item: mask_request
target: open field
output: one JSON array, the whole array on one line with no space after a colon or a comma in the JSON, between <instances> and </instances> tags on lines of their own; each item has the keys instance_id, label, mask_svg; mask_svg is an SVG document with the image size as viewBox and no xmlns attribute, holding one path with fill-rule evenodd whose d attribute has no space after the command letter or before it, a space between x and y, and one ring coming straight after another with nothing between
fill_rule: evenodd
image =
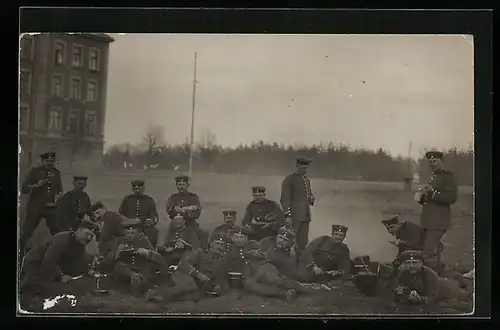
<instances>
[{"instance_id":1,"label":"open field","mask_svg":"<svg viewBox=\"0 0 500 330\"><path fill-rule=\"evenodd\" d=\"M369 253L375 261L391 261L396 252L395 248L386 241L391 238L379 221L391 214L399 214L403 220L418 221L420 206L413 201L413 194L402 191L402 184L388 183L353 182L317 179L312 179L312 187L317 199L313 211L310 239L329 233L331 224L342 224L349 227L346 243L350 248L353 256ZM345 287L321 297L307 298L300 298L292 305L283 306L282 302L252 296L241 298L232 295L195 303L178 303L162 307L148 303L114 292L108 297L96 299L82 298L80 303L67 312L170 312L289 313L324 313L375 314L401 312L419 312L415 310L401 310L385 300L382 304L380 298L368 298L360 296L354 288ZM278 201L282 177L262 177L239 175L195 174L190 190L198 194L201 200L203 209L200 225L209 231L222 221L222 209L232 208L238 211L240 221L247 204L251 199L251 185L265 185L268 189L268 198ZM130 193L130 180L141 178L145 179L147 193L155 199L160 216L159 228L162 235L168 226L165 211L165 201L169 194L175 191L174 174L139 174L121 175L109 173L90 177L87 190L93 201L101 200L112 210L116 210L124 196ZM453 227L445 236L443 240L445 247L444 260L448 265L465 269L472 269L473 263L473 196L471 187L460 187L460 198L453 209ZM48 237L48 231L42 221L34 236L32 243ZM71 184L71 176L67 175L64 179L64 187L67 191ZM467 313L471 309L463 311L454 310L455 313ZM86 280L80 280L80 286L89 287L84 284ZM96 249L93 243L89 250Z\"/></svg>"}]
</instances>

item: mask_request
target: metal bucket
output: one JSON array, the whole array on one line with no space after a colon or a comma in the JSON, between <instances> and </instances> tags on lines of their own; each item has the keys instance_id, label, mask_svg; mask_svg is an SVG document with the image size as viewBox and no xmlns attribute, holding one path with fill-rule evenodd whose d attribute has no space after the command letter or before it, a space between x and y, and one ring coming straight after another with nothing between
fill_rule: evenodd
<instances>
[{"instance_id":1,"label":"metal bucket","mask_svg":"<svg viewBox=\"0 0 500 330\"><path fill-rule=\"evenodd\" d=\"M243 282L243 274L238 272L228 272L228 283L230 288L233 289L242 289L244 285Z\"/></svg>"},{"instance_id":2,"label":"metal bucket","mask_svg":"<svg viewBox=\"0 0 500 330\"><path fill-rule=\"evenodd\" d=\"M354 276L354 281L357 288L363 295L368 296L377 296L379 292L379 276L374 273L365 273L361 272Z\"/></svg>"}]
</instances>

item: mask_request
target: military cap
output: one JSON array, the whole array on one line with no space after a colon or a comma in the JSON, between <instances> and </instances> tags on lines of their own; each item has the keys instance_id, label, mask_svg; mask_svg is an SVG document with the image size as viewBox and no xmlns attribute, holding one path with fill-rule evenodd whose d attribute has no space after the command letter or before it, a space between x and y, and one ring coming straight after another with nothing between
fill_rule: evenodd
<instances>
[{"instance_id":1,"label":"military cap","mask_svg":"<svg viewBox=\"0 0 500 330\"><path fill-rule=\"evenodd\" d=\"M423 254L421 251L417 250L405 250L397 259L397 263L400 264L408 260L413 260L417 259L418 260L422 260L423 258Z\"/></svg>"},{"instance_id":2,"label":"military cap","mask_svg":"<svg viewBox=\"0 0 500 330\"><path fill-rule=\"evenodd\" d=\"M233 210L226 210L222 211L223 215L231 215L235 216L237 213L237 211Z\"/></svg>"},{"instance_id":3,"label":"military cap","mask_svg":"<svg viewBox=\"0 0 500 330\"><path fill-rule=\"evenodd\" d=\"M175 177L175 179L176 183L183 182L184 182L188 183L189 181L189 176L185 175L183 175Z\"/></svg>"},{"instance_id":4,"label":"military cap","mask_svg":"<svg viewBox=\"0 0 500 330\"><path fill-rule=\"evenodd\" d=\"M134 186L142 186L146 183L145 182L144 180L133 180L132 182L131 180L131 185Z\"/></svg>"},{"instance_id":5,"label":"military cap","mask_svg":"<svg viewBox=\"0 0 500 330\"><path fill-rule=\"evenodd\" d=\"M98 224L90 219L90 217L86 216L88 217L85 217L79 222L78 227L81 228L89 229L93 231L98 231L99 229L99 228Z\"/></svg>"},{"instance_id":6,"label":"military cap","mask_svg":"<svg viewBox=\"0 0 500 330\"><path fill-rule=\"evenodd\" d=\"M103 203L99 201L99 202L94 203L89 209L89 212L87 213L91 214L97 210L101 208L105 207Z\"/></svg>"},{"instance_id":7,"label":"military cap","mask_svg":"<svg viewBox=\"0 0 500 330\"><path fill-rule=\"evenodd\" d=\"M295 234L293 230L290 226L285 226L287 225L283 226L278 230L278 235L279 235L285 238L289 239L293 239L295 238Z\"/></svg>"},{"instance_id":8,"label":"military cap","mask_svg":"<svg viewBox=\"0 0 500 330\"><path fill-rule=\"evenodd\" d=\"M54 160L56 156L56 153L54 152L45 152L40 155L40 158L43 160Z\"/></svg>"},{"instance_id":9,"label":"military cap","mask_svg":"<svg viewBox=\"0 0 500 330\"><path fill-rule=\"evenodd\" d=\"M395 215L396 216L391 216L391 217L385 220L381 221L386 227L390 227L391 226L399 223L399 216Z\"/></svg>"},{"instance_id":10,"label":"military cap","mask_svg":"<svg viewBox=\"0 0 500 330\"><path fill-rule=\"evenodd\" d=\"M235 226L228 231L232 234L237 234L235 233L246 235L246 233L243 229L243 228L239 226Z\"/></svg>"},{"instance_id":11,"label":"military cap","mask_svg":"<svg viewBox=\"0 0 500 330\"><path fill-rule=\"evenodd\" d=\"M332 232L339 232L346 233L348 229L348 228L342 225L332 225Z\"/></svg>"},{"instance_id":12,"label":"military cap","mask_svg":"<svg viewBox=\"0 0 500 330\"><path fill-rule=\"evenodd\" d=\"M443 152L437 151L428 151L427 153L426 151L425 157L428 159L442 159L444 155Z\"/></svg>"},{"instance_id":13,"label":"military cap","mask_svg":"<svg viewBox=\"0 0 500 330\"><path fill-rule=\"evenodd\" d=\"M254 193L264 193L266 190L266 188L262 186L256 186L252 187L253 194Z\"/></svg>"},{"instance_id":14,"label":"military cap","mask_svg":"<svg viewBox=\"0 0 500 330\"><path fill-rule=\"evenodd\" d=\"M73 178L76 182L76 180L81 180L86 181L88 178L88 176L73 176Z\"/></svg>"},{"instance_id":15,"label":"military cap","mask_svg":"<svg viewBox=\"0 0 500 330\"><path fill-rule=\"evenodd\" d=\"M168 213L168 214L170 218L170 219L174 219L177 216L181 216L185 217L183 216L185 215L180 212L178 212L174 210L173 210Z\"/></svg>"},{"instance_id":16,"label":"military cap","mask_svg":"<svg viewBox=\"0 0 500 330\"><path fill-rule=\"evenodd\" d=\"M135 219L130 219L126 218L121 224L123 228L128 229L135 229L140 227L140 221L138 221Z\"/></svg>"},{"instance_id":17,"label":"military cap","mask_svg":"<svg viewBox=\"0 0 500 330\"><path fill-rule=\"evenodd\" d=\"M307 165L311 163L313 161L309 159L310 158L299 156L301 157L296 157L296 163L300 165Z\"/></svg>"}]
</instances>

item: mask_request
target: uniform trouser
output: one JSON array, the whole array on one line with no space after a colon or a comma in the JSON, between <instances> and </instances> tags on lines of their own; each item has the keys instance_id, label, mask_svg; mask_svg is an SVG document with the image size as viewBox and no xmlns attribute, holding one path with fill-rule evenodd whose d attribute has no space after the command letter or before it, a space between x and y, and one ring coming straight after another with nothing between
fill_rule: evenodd
<instances>
[{"instance_id":1,"label":"uniform trouser","mask_svg":"<svg viewBox=\"0 0 500 330\"><path fill-rule=\"evenodd\" d=\"M282 295L284 291L293 289L300 293L310 293L315 292L310 289L305 287L295 280L281 277L278 269L274 265L267 263L260 266L257 270L255 276L245 282L247 289L251 292L262 295L272 295L270 296Z\"/></svg>"},{"instance_id":2,"label":"uniform trouser","mask_svg":"<svg viewBox=\"0 0 500 330\"><path fill-rule=\"evenodd\" d=\"M423 256L425 265L431 268L439 273L441 265L441 240L446 231L447 230L435 229L424 229L423 236Z\"/></svg>"},{"instance_id":3,"label":"uniform trouser","mask_svg":"<svg viewBox=\"0 0 500 330\"><path fill-rule=\"evenodd\" d=\"M144 227L142 231L153 246L155 247L157 246L159 230L155 227Z\"/></svg>"},{"instance_id":4,"label":"uniform trouser","mask_svg":"<svg viewBox=\"0 0 500 330\"><path fill-rule=\"evenodd\" d=\"M43 209L33 210L26 210L26 215L23 222L21 230L20 245L21 252L25 250L26 245L39 224L41 219L44 218L47 226L51 234L54 235L60 231L57 221L55 212L55 208L51 207L44 207Z\"/></svg>"},{"instance_id":5,"label":"uniform trouser","mask_svg":"<svg viewBox=\"0 0 500 330\"><path fill-rule=\"evenodd\" d=\"M293 225L294 230L295 232L296 238L295 238L299 256L297 257L300 257L301 252L304 250L308 243L309 231L309 222L297 222L297 223Z\"/></svg>"},{"instance_id":6,"label":"uniform trouser","mask_svg":"<svg viewBox=\"0 0 500 330\"><path fill-rule=\"evenodd\" d=\"M130 283L132 276L136 274L140 274L144 282L144 286L153 279L155 273L151 267L145 266L135 266L122 262L117 262L113 270L113 277L118 281L124 283Z\"/></svg>"}]
</instances>

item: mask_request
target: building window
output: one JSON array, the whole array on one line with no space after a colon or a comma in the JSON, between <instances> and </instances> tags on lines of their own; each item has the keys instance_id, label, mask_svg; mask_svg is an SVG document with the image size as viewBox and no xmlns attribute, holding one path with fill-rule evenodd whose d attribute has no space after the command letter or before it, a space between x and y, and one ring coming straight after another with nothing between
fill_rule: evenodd
<instances>
[{"instance_id":1,"label":"building window","mask_svg":"<svg viewBox=\"0 0 500 330\"><path fill-rule=\"evenodd\" d=\"M92 71L98 71L99 69L99 50L95 48L91 48L89 52L89 69Z\"/></svg>"},{"instance_id":2,"label":"building window","mask_svg":"<svg viewBox=\"0 0 500 330\"><path fill-rule=\"evenodd\" d=\"M83 61L83 47L78 45L74 45L73 48L73 52L72 63L73 67L78 67L78 68L82 67Z\"/></svg>"},{"instance_id":3,"label":"building window","mask_svg":"<svg viewBox=\"0 0 500 330\"><path fill-rule=\"evenodd\" d=\"M71 109L68 115L68 125L67 129L68 133L73 134L78 134L79 132L79 113L78 109Z\"/></svg>"},{"instance_id":4,"label":"building window","mask_svg":"<svg viewBox=\"0 0 500 330\"><path fill-rule=\"evenodd\" d=\"M63 97L63 77L60 75L54 75L53 78L53 96L61 98Z\"/></svg>"},{"instance_id":5,"label":"building window","mask_svg":"<svg viewBox=\"0 0 500 330\"><path fill-rule=\"evenodd\" d=\"M49 113L48 124L48 129L52 131L55 131L60 132L62 127L62 112L60 108L52 108Z\"/></svg>"},{"instance_id":6,"label":"building window","mask_svg":"<svg viewBox=\"0 0 500 330\"><path fill-rule=\"evenodd\" d=\"M28 104L23 104L20 106L19 123L20 130L26 131L30 129L30 109Z\"/></svg>"},{"instance_id":7,"label":"building window","mask_svg":"<svg viewBox=\"0 0 500 330\"><path fill-rule=\"evenodd\" d=\"M94 102L98 101L97 100L97 82L93 81L89 81L87 85L87 101Z\"/></svg>"},{"instance_id":8,"label":"building window","mask_svg":"<svg viewBox=\"0 0 500 330\"><path fill-rule=\"evenodd\" d=\"M95 111L87 111L85 114L85 134L90 135L95 135L97 132L97 116Z\"/></svg>"},{"instance_id":9,"label":"building window","mask_svg":"<svg viewBox=\"0 0 500 330\"><path fill-rule=\"evenodd\" d=\"M54 60L55 64L58 65L64 65L65 59L65 53L66 47L65 43L60 41L56 41L55 43Z\"/></svg>"},{"instance_id":10,"label":"building window","mask_svg":"<svg viewBox=\"0 0 500 330\"><path fill-rule=\"evenodd\" d=\"M21 58L26 59L32 59L33 57L33 39L30 35L26 35L21 38L20 52Z\"/></svg>"},{"instance_id":11,"label":"building window","mask_svg":"<svg viewBox=\"0 0 500 330\"><path fill-rule=\"evenodd\" d=\"M20 75L20 91L21 97L22 99L24 95L30 95L31 93L31 75L30 71L25 70L21 70Z\"/></svg>"},{"instance_id":12,"label":"building window","mask_svg":"<svg viewBox=\"0 0 500 330\"><path fill-rule=\"evenodd\" d=\"M75 99L80 99L81 91L81 79L79 78L71 78L70 93L70 98Z\"/></svg>"}]
</instances>

